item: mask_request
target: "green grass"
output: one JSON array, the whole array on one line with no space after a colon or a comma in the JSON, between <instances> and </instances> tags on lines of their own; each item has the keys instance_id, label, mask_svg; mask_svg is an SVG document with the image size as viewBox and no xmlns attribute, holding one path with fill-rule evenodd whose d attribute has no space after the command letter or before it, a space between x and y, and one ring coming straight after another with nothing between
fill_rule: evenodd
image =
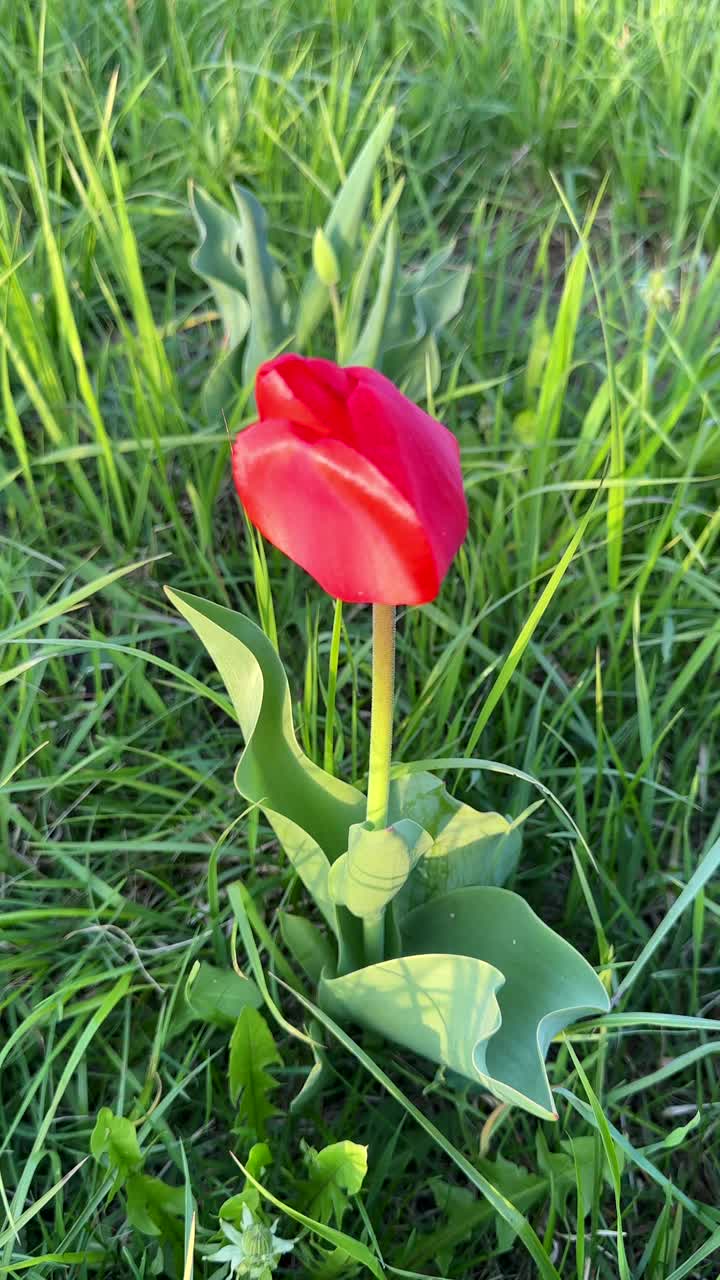
<instances>
[{"instance_id":1,"label":"green grass","mask_svg":"<svg viewBox=\"0 0 720 1280\"><path fill-rule=\"evenodd\" d=\"M292 281L300 281L331 195L384 105L399 106L384 178L408 178L400 206L402 261L415 262L452 236L473 270L465 307L447 339L435 410L459 433L472 515L471 535L438 600L399 623L397 760L474 757L446 777L476 805L518 811L541 794L516 771L540 780L547 802L530 817L518 885L535 908L611 975L620 998L598 1031L583 1027L553 1053L560 1124L502 1112L480 1093L460 1094L423 1064L374 1041L332 1043L332 1084L303 1114L288 1110L312 1061L307 1045L273 1022L281 1056L265 1184L284 1204L303 1210L303 1141L316 1148L346 1138L369 1146L369 1175L342 1228L384 1258L388 1274L534 1278L539 1275L665 1280L717 1276L720 1244L717 1075L718 895L700 860L718 845L719 477L720 3L523 0L272 4L144 0L36 4L4 0L0 85L0 639L3 643L0 761L0 847L4 865L0 922L0 1275L151 1276L156 1245L127 1222L125 1197L87 1151L99 1108L136 1119L147 1172L191 1191L197 1205L197 1276L223 1273L201 1260L222 1201L239 1190L253 1134L238 1128L227 1085L227 1032L199 1020L177 1035L172 1022L195 958L229 967L233 950L227 886L240 877L252 891L263 962L283 977L276 909L299 896L266 830L231 789L240 740L198 644L165 605L164 582L269 618L262 558L255 561L229 481L227 426L204 416L200 389L221 341L210 298L187 261L195 239L186 188L192 178L223 200L233 179L251 185L270 212L273 245ZM334 608L304 575L267 549L279 644L290 671L303 746L323 761ZM369 630L367 610L345 607L341 626L333 746L336 771L361 780L368 754ZM313 1234L285 1265L289 1275L348 1275L348 1263L310 1262ZM591 1136L598 1156L588 1196L563 1143ZM498 1253L504 1212L496 1187L527 1221L508 1252ZM300 1032L309 1014L282 986L272 988L286 1020ZM524 1167L513 1184L502 1159Z\"/></svg>"}]
</instances>

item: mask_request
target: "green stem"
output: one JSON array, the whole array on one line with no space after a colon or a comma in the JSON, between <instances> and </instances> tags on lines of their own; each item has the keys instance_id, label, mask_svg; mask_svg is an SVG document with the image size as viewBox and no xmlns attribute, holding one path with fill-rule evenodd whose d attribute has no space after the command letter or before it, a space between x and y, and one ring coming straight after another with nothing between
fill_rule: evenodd
<instances>
[{"instance_id":1,"label":"green stem","mask_svg":"<svg viewBox=\"0 0 720 1280\"><path fill-rule=\"evenodd\" d=\"M367 806L367 822L380 830L387 824L392 743L395 637L395 608L391 605L375 604L373 610L372 705Z\"/></svg>"},{"instance_id":2,"label":"green stem","mask_svg":"<svg viewBox=\"0 0 720 1280\"><path fill-rule=\"evenodd\" d=\"M395 606L375 604L373 610L372 708L366 821L376 830L387 826L392 743L395 642ZM365 960L367 964L379 963L384 959L385 921L383 912L363 920L363 931Z\"/></svg>"},{"instance_id":3,"label":"green stem","mask_svg":"<svg viewBox=\"0 0 720 1280\"><path fill-rule=\"evenodd\" d=\"M334 774L334 731L338 666L342 624L342 600L336 600L335 605L328 674L326 713L326 724L324 746L324 768L329 774Z\"/></svg>"},{"instance_id":4,"label":"green stem","mask_svg":"<svg viewBox=\"0 0 720 1280\"><path fill-rule=\"evenodd\" d=\"M369 965L380 963L385 959L385 913L383 909L377 916L363 918L363 938L365 963Z\"/></svg>"}]
</instances>

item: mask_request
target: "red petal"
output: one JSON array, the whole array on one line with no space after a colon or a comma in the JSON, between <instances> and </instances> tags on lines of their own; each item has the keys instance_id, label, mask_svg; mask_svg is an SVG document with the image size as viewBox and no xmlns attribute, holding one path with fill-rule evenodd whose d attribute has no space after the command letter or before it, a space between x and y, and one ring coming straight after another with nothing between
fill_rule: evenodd
<instances>
[{"instance_id":1,"label":"red petal","mask_svg":"<svg viewBox=\"0 0 720 1280\"><path fill-rule=\"evenodd\" d=\"M352 426L351 441L405 499L414 511L417 522L423 528L434 555L440 582L466 535L468 526L468 509L463 486L459 446L452 433L403 395L390 380L373 370L357 368L348 371L357 381L348 403Z\"/></svg>"},{"instance_id":2,"label":"red petal","mask_svg":"<svg viewBox=\"0 0 720 1280\"><path fill-rule=\"evenodd\" d=\"M322 359L303 358L288 352L261 366L257 373L255 391L260 419L284 419L325 434L343 436L347 429L347 400L354 382L344 370L332 362Z\"/></svg>"},{"instance_id":3,"label":"red petal","mask_svg":"<svg viewBox=\"0 0 720 1280\"><path fill-rule=\"evenodd\" d=\"M369 460L345 442L312 434L286 421L262 421L239 433L233 448L233 474L238 493L252 523L275 545L310 573L329 594L346 601L415 605L434 599L441 585L435 556L415 511L393 484Z\"/></svg>"}]
</instances>

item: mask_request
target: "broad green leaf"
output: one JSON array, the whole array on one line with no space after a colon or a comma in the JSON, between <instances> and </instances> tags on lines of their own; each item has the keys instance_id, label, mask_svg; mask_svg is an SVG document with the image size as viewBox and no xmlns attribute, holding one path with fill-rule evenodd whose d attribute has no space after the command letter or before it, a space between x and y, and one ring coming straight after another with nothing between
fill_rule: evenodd
<instances>
[{"instance_id":1,"label":"broad green leaf","mask_svg":"<svg viewBox=\"0 0 720 1280\"><path fill-rule=\"evenodd\" d=\"M200 242L190 259L191 267L209 283L222 319L224 334L222 353L208 377L203 390L203 401L208 418L213 419L232 405L242 384L241 346L250 329L251 313L246 294L246 279L238 257L241 231L238 219L211 198L202 188L191 186L189 203L200 234Z\"/></svg>"},{"instance_id":2,"label":"broad green leaf","mask_svg":"<svg viewBox=\"0 0 720 1280\"><path fill-rule=\"evenodd\" d=\"M140 1168L143 1160L138 1141L136 1127L129 1119L114 1115L110 1108L105 1107L100 1110L90 1138L90 1149L93 1156L98 1162L103 1162L104 1156L110 1169L124 1179L131 1172Z\"/></svg>"},{"instance_id":3,"label":"broad green leaf","mask_svg":"<svg viewBox=\"0 0 720 1280\"><path fill-rule=\"evenodd\" d=\"M200 243L191 256L190 263L194 271L205 279L211 287L222 318L227 349L231 352L244 340L250 327L251 311L245 295L247 287L245 275L239 260L241 229L237 218L211 198L202 188L192 185L190 191L190 207L199 231Z\"/></svg>"},{"instance_id":4,"label":"broad green leaf","mask_svg":"<svg viewBox=\"0 0 720 1280\"><path fill-rule=\"evenodd\" d=\"M565 1217L568 1197L577 1195L579 1182L584 1215L589 1213L593 1203L594 1193L596 1153L596 1140L591 1136L583 1136L573 1139L562 1139L559 1144L560 1150L554 1153L549 1150L540 1130L536 1134L536 1144L538 1167L547 1177L551 1185L555 1206L559 1215ZM601 1155L601 1160L605 1181L611 1181L607 1163Z\"/></svg>"},{"instance_id":5,"label":"broad green leaf","mask_svg":"<svg viewBox=\"0 0 720 1280\"><path fill-rule=\"evenodd\" d=\"M309 1148L306 1156L309 1173L308 1180L303 1184L304 1210L319 1221L326 1224L334 1220L339 1227L348 1205L348 1196L360 1192L368 1168L367 1147L345 1140L327 1146L319 1152Z\"/></svg>"},{"instance_id":6,"label":"broad green leaf","mask_svg":"<svg viewBox=\"0 0 720 1280\"><path fill-rule=\"evenodd\" d=\"M286 947L313 984L317 985L323 970L333 971L336 963L336 949L332 941L309 920L302 916L298 916L280 910L278 916L282 938Z\"/></svg>"},{"instance_id":7,"label":"broad green leaf","mask_svg":"<svg viewBox=\"0 0 720 1280\"><path fill-rule=\"evenodd\" d=\"M404 275L388 318L383 343L382 371L399 384L411 398L421 399L426 393L428 360L430 368L430 384L433 389L438 385L441 371L436 338L438 334L458 313L462 307L470 273L469 266L454 268L446 267L454 250L453 241L428 259L418 271Z\"/></svg>"},{"instance_id":8,"label":"broad green leaf","mask_svg":"<svg viewBox=\"0 0 720 1280\"><path fill-rule=\"evenodd\" d=\"M241 1122L248 1125L259 1138L264 1139L267 1119L277 1111L268 1100L269 1093L277 1086L277 1082L265 1069L272 1064L282 1064L282 1060L265 1018L256 1009L246 1008L238 1019L230 1042L229 1081L231 1102L237 1106Z\"/></svg>"},{"instance_id":9,"label":"broad green leaf","mask_svg":"<svg viewBox=\"0 0 720 1280\"><path fill-rule=\"evenodd\" d=\"M474 1054L499 1030L501 1018L497 995L503 984L503 974L491 965L469 956L443 954L431 939L426 954L410 955L363 968L333 980L322 980L320 987L322 1007L338 1020L358 1022L415 1052L472 1080L479 1080Z\"/></svg>"},{"instance_id":10,"label":"broad green leaf","mask_svg":"<svg viewBox=\"0 0 720 1280\"><path fill-rule=\"evenodd\" d=\"M545 1056L553 1037L581 1016L610 1009L606 990L590 965L570 944L543 923L520 896L499 888L470 888L453 892L412 912L402 924L403 947L409 958L426 959L416 953L443 952L467 962L471 956L502 977L496 992L501 1022L490 1035L465 1048L461 1058L472 1067L462 1073L481 1082L503 1101L516 1103L545 1118L555 1118L555 1110L544 1065ZM445 997L445 1016L462 1018L455 1008L462 1005L469 1024L474 994L454 985Z\"/></svg>"},{"instance_id":11,"label":"broad green leaf","mask_svg":"<svg viewBox=\"0 0 720 1280\"><path fill-rule=\"evenodd\" d=\"M338 194L323 229L340 263L341 271L347 262L348 255L356 243L373 176L383 150L389 138L394 120L394 109L389 109L383 115L363 147ZM312 268L307 277L300 296L296 328L296 342L303 350L329 305L328 289L320 280Z\"/></svg>"},{"instance_id":12,"label":"broad green leaf","mask_svg":"<svg viewBox=\"0 0 720 1280\"><path fill-rule=\"evenodd\" d=\"M561 1280L560 1275L528 1221L513 1203L504 1196L446 1136L429 1118L427 1110L422 1110L412 1102L383 1070L343 1028L324 1010L300 993L296 993L296 997L309 1013L326 1028L344 1049L350 1053L431 1139L436 1145L455 1165L469 1182L480 1191L493 1211L513 1226L533 1260L541 1280ZM585 1106L570 1095L573 1105L580 1107Z\"/></svg>"},{"instance_id":13,"label":"broad green leaf","mask_svg":"<svg viewBox=\"0 0 720 1280\"><path fill-rule=\"evenodd\" d=\"M448 793L443 782L430 773L418 772L396 777L391 784L389 820L396 823L399 817L411 818L427 830L434 839L432 848L419 865L401 895L399 905L405 912L442 893L471 885L502 885L514 871L520 854L522 835L520 826L493 812L482 813L457 800Z\"/></svg>"},{"instance_id":14,"label":"broad green leaf","mask_svg":"<svg viewBox=\"0 0 720 1280\"><path fill-rule=\"evenodd\" d=\"M190 1021L197 1020L224 1028L231 1028L246 1007L258 1008L262 1003L262 997L255 983L250 978L242 978L233 969L221 969L204 961L195 963L189 973L184 989L185 1009L180 1011L173 1025L173 1034L178 1034Z\"/></svg>"},{"instance_id":15,"label":"broad green leaf","mask_svg":"<svg viewBox=\"0 0 720 1280\"><path fill-rule=\"evenodd\" d=\"M145 1235L162 1238L181 1245L184 1238L183 1220L185 1209L185 1196L183 1187L171 1187L160 1179L143 1174L134 1173L130 1177L126 1185L127 1205L127 1217L130 1224Z\"/></svg>"},{"instance_id":16,"label":"broad green leaf","mask_svg":"<svg viewBox=\"0 0 720 1280\"><path fill-rule=\"evenodd\" d=\"M336 910L329 893L328 882L330 864L324 851L313 837L299 825L283 815L262 805L263 810L271 825L283 850L331 927L336 928ZM235 781L238 786L236 769Z\"/></svg>"},{"instance_id":17,"label":"broad green leaf","mask_svg":"<svg viewBox=\"0 0 720 1280\"><path fill-rule=\"evenodd\" d=\"M368 312L366 319L350 357L349 364L369 367L381 367L381 361L386 325L395 296L398 274L398 258L399 232L397 220L393 219L388 230L380 273L374 300Z\"/></svg>"},{"instance_id":18,"label":"broad green leaf","mask_svg":"<svg viewBox=\"0 0 720 1280\"><path fill-rule=\"evenodd\" d=\"M487 1206L477 1198L470 1188L450 1183L436 1175L430 1181L430 1186L437 1208L447 1218L447 1225L438 1227L431 1233L426 1233L438 1240L434 1247L429 1239L421 1241L428 1249L428 1256L434 1257L440 1270L445 1274L449 1272L456 1246L460 1242L470 1238L476 1225L474 1218L479 1206L487 1217L491 1215Z\"/></svg>"},{"instance_id":19,"label":"broad green leaf","mask_svg":"<svg viewBox=\"0 0 720 1280\"><path fill-rule=\"evenodd\" d=\"M220 673L237 714L246 744L235 773L235 784L245 799L262 806L282 842L284 833L295 840L299 829L331 862L347 849L349 826L364 819L364 799L359 791L326 773L303 754L297 742L292 722L291 700L286 675L272 644L260 629L242 615L183 592L165 590L169 598L198 634ZM311 877L318 873L318 854L310 848L303 851L300 862L287 850L305 883L304 862L311 864ZM297 830L287 831L287 823Z\"/></svg>"},{"instance_id":20,"label":"broad green leaf","mask_svg":"<svg viewBox=\"0 0 720 1280\"><path fill-rule=\"evenodd\" d=\"M347 908L355 916L364 918L378 915L405 885L415 865L432 847L432 837L415 822L408 819L400 819L391 826L382 830L374 830L365 823L352 825L349 832L349 849L332 866L328 881L329 892L334 902Z\"/></svg>"},{"instance_id":21,"label":"broad green leaf","mask_svg":"<svg viewBox=\"0 0 720 1280\"><path fill-rule=\"evenodd\" d=\"M344 1249L338 1248L328 1251L317 1248L321 1259L313 1263L313 1280L348 1280L357 1273L357 1268L353 1265L352 1260Z\"/></svg>"},{"instance_id":22,"label":"broad green leaf","mask_svg":"<svg viewBox=\"0 0 720 1280\"><path fill-rule=\"evenodd\" d=\"M243 360L243 378L246 385L251 382L258 366L280 348L288 335L288 309L286 301L286 287L278 265L270 253L267 241L267 217L262 207L249 190L233 184L233 193L240 220L240 250L242 254L251 320Z\"/></svg>"}]
</instances>

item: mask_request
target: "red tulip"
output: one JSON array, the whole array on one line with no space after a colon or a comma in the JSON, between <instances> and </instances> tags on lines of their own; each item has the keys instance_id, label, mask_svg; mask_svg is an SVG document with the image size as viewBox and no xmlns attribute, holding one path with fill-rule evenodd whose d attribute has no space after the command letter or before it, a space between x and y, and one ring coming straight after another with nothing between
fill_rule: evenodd
<instances>
[{"instance_id":1,"label":"red tulip","mask_svg":"<svg viewBox=\"0 0 720 1280\"><path fill-rule=\"evenodd\" d=\"M468 518L456 439L445 427L406 398L386 377L369 368L342 368L329 361L285 354L260 366L255 382L259 420L238 435L233 448L233 472L236 489L251 521L267 539L310 573L330 595L345 601L417 605L434 599L450 564L466 534Z\"/></svg>"}]
</instances>

